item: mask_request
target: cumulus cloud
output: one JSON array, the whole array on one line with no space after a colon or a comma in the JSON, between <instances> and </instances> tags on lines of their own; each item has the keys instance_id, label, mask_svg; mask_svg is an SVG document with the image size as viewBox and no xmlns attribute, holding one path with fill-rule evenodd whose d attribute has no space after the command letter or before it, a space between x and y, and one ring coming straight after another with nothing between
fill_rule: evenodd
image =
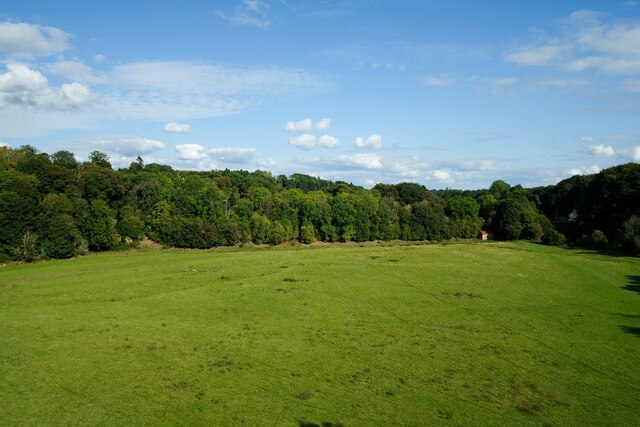
<instances>
[{"instance_id":1,"label":"cumulus cloud","mask_svg":"<svg viewBox=\"0 0 640 427\"><path fill-rule=\"evenodd\" d=\"M368 149L366 148L375 149L379 149L382 145L382 139L381 135L377 134L373 134L365 139L361 137L357 137L355 141L355 146L360 149Z\"/></svg>"},{"instance_id":2,"label":"cumulus cloud","mask_svg":"<svg viewBox=\"0 0 640 427\"><path fill-rule=\"evenodd\" d=\"M520 46L504 56L505 61L527 66L544 66L553 65L570 72L579 72L591 69L610 74L637 74L640 70L640 20L631 20L605 21L603 15L589 10L583 10L572 13L565 21L558 34L552 35L546 35L531 43Z\"/></svg>"},{"instance_id":3,"label":"cumulus cloud","mask_svg":"<svg viewBox=\"0 0 640 427\"><path fill-rule=\"evenodd\" d=\"M234 25L241 26L253 26L263 30L269 29L272 24L271 18L268 12L268 5L262 0L242 0L241 5L235 8L232 14L228 15L218 11L218 15Z\"/></svg>"},{"instance_id":4,"label":"cumulus cloud","mask_svg":"<svg viewBox=\"0 0 640 427\"><path fill-rule=\"evenodd\" d=\"M68 41L69 35L60 29L53 27L46 27L24 23L1 22L0 25L0 51L14 55L41 56L51 55L65 51L69 48Z\"/></svg>"},{"instance_id":5,"label":"cumulus cloud","mask_svg":"<svg viewBox=\"0 0 640 427\"><path fill-rule=\"evenodd\" d=\"M328 130L331 124L331 119L324 118L314 123L311 118L305 118L307 119L300 120L296 122L290 121L285 124L285 130L291 132L305 132L320 131L324 131Z\"/></svg>"},{"instance_id":6,"label":"cumulus cloud","mask_svg":"<svg viewBox=\"0 0 640 427\"><path fill-rule=\"evenodd\" d=\"M598 165L591 165L593 166L577 168L572 168L567 171L568 174L572 176L575 175L586 175L599 173L601 169Z\"/></svg>"},{"instance_id":7,"label":"cumulus cloud","mask_svg":"<svg viewBox=\"0 0 640 427\"><path fill-rule=\"evenodd\" d=\"M78 61L71 61L61 60L48 66L49 71L53 73L79 82L94 83L100 83L104 81L104 79L93 74L93 70L88 66Z\"/></svg>"},{"instance_id":8,"label":"cumulus cloud","mask_svg":"<svg viewBox=\"0 0 640 427\"><path fill-rule=\"evenodd\" d=\"M188 124L184 124L172 122L169 123L167 123L164 127L164 132L175 133L188 133L192 131L194 129Z\"/></svg>"},{"instance_id":9,"label":"cumulus cloud","mask_svg":"<svg viewBox=\"0 0 640 427\"><path fill-rule=\"evenodd\" d=\"M198 144L179 144L175 146L175 150L177 158L181 160L201 160L209 157L207 154L204 147Z\"/></svg>"},{"instance_id":10,"label":"cumulus cloud","mask_svg":"<svg viewBox=\"0 0 640 427\"><path fill-rule=\"evenodd\" d=\"M10 63L6 65L7 72L0 75L0 106L7 105L13 105L25 107L48 107L60 109L74 108L87 103L91 96L89 87L77 82L64 84L59 88L50 87L47 78L38 71L30 69L27 65L19 63Z\"/></svg>"},{"instance_id":11,"label":"cumulus cloud","mask_svg":"<svg viewBox=\"0 0 640 427\"><path fill-rule=\"evenodd\" d=\"M340 143L338 139L332 136L326 134L321 136L320 136L317 141L320 146L327 148L333 149L338 147Z\"/></svg>"},{"instance_id":12,"label":"cumulus cloud","mask_svg":"<svg viewBox=\"0 0 640 427\"><path fill-rule=\"evenodd\" d=\"M432 177L437 181L441 183L449 183L453 182L452 176L451 173L445 170L436 170L432 172Z\"/></svg>"},{"instance_id":13,"label":"cumulus cloud","mask_svg":"<svg viewBox=\"0 0 640 427\"><path fill-rule=\"evenodd\" d=\"M289 138L289 143L297 148L305 150L310 150L315 148L317 140L316 136L312 134L304 134Z\"/></svg>"},{"instance_id":14,"label":"cumulus cloud","mask_svg":"<svg viewBox=\"0 0 640 427\"><path fill-rule=\"evenodd\" d=\"M336 163L345 167L355 168L360 169L360 168L367 169L383 169L382 157L378 155L372 154L354 154L352 155L341 155L336 158Z\"/></svg>"},{"instance_id":15,"label":"cumulus cloud","mask_svg":"<svg viewBox=\"0 0 640 427\"><path fill-rule=\"evenodd\" d=\"M636 162L640 162L640 146L636 146L632 148L631 153L631 159Z\"/></svg>"},{"instance_id":16,"label":"cumulus cloud","mask_svg":"<svg viewBox=\"0 0 640 427\"><path fill-rule=\"evenodd\" d=\"M11 146L9 144L5 143L2 141L0 141L0 147L8 147L10 148Z\"/></svg>"},{"instance_id":17,"label":"cumulus cloud","mask_svg":"<svg viewBox=\"0 0 640 427\"><path fill-rule=\"evenodd\" d=\"M598 144L600 145L595 145L589 146L588 150L591 154L602 157L612 157L616 155L616 153L612 146L606 146L602 144Z\"/></svg>"},{"instance_id":18,"label":"cumulus cloud","mask_svg":"<svg viewBox=\"0 0 640 427\"><path fill-rule=\"evenodd\" d=\"M210 149L208 153L216 160L228 163L247 163L258 155L257 149L249 148L224 147Z\"/></svg>"}]
</instances>

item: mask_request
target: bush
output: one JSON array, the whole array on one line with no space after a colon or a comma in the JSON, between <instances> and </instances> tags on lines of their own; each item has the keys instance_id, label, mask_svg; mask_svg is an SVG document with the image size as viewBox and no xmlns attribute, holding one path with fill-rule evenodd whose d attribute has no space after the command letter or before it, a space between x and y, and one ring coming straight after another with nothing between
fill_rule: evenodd
<instances>
[{"instance_id":1,"label":"bush","mask_svg":"<svg viewBox=\"0 0 640 427\"><path fill-rule=\"evenodd\" d=\"M300 239L302 243L304 243L308 244L313 242L316 240L315 233L313 225L309 224L305 225L304 224L301 228Z\"/></svg>"},{"instance_id":2,"label":"bush","mask_svg":"<svg viewBox=\"0 0 640 427\"><path fill-rule=\"evenodd\" d=\"M23 236L20 241L18 245L13 249L12 253L15 260L26 262L32 262L38 260L40 257L40 249L38 241L38 237L34 232L27 231Z\"/></svg>"},{"instance_id":3,"label":"bush","mask_svg":"<svg viewBox=\"0 0 640 427\"><path fill-rule=\"evenodd\" d=\"M578 242L578 245L587 248L599 250L603 250L608 248L609 244L608 239L602 231L598 230L594 230L591 234L586 234L581 237Z\"/></svg>"},{"instance_id":4,"label":"bush","mask_svg":"<svg viewBox=\"0 0 640 427\"><path fill-rule=\"evenodd\" d=\"M567 241L564 235L552 228L547 234L543 235L542 240L542 244L557 246L562 245Z\"/></svg>"},{"instance_id":5,"label":"bush","mask_svg":"<svg viewBox=\"0 0 640 427\"><path fill-rule=\"evenodd\" d=\"M622 243L624 250L633 255L640 256L640 217L634 215L629 218L623 225L622 232Z\"/></svg>"}]
</instances>

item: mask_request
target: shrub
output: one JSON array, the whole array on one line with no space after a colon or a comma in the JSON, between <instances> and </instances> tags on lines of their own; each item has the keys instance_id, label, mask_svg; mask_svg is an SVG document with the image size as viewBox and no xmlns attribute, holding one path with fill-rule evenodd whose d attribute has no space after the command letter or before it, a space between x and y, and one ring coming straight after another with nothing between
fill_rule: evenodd
<instances>
[{"instance_id":1,"label":"shrub","mask_svg":"<svg viewBox=\"0 0 640 427\"><path fill-rule=\"evenodd\" d=\"M40 249L38 241L38 237L34 232L27 231L23 236L20 241L18 245L13 249L12 253L15 260L26 262L31 262L35 261L40 258Z\"/></svg>"},{"instance_id":2,"label":"shrub","mask_svg":"<svg viewBox=\"0 0 640 427\"><path fill-rule=\"evenodd\" d=\"M564 235L552 228L547 234L543 235L542 239L542 243L548 245L552 245L557 246L562 245L567 241Z\"/></svg>"},{"instance_id":3,"label":"shrub","mask_svg":"<svg viewBox=\"0 0 640 427\"><path fill-rule=\"evenodd\" d=\"M315 233L313 225L309 224L306 224L301 227L300 239L302 243L304 243L308 244L313 242L316 240Z\"/></svg>"}]
</instances>

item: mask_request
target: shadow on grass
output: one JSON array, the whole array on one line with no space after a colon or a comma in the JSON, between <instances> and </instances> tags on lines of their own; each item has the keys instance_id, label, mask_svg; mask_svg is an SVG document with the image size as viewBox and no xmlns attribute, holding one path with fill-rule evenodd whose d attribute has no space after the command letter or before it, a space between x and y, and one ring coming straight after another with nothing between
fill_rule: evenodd
<instances>
[{"instance_id":1,"label":"shadow on grass","mask_svg":"<svg viewBox=\"0 0 640 427\"><path fill-rule=\"evenodd\" d=\"M623 285L623 289L630 291L635 292L640 294L640 276L630 275L626 277L630 283L624 286Z\"/></svg>"},{"instance_id":2,"label":"shadow on grass","mask_svg":"<svg viewBox=\"0 0 640 427\"><path fill-rule=\"evenodd\" d=\"M627 333L640 337L640 327L630 326L624 325L620 325L620 329L624 332Z\"/></svg>"},{"instance_id":3,"label":"shadow on grass","mask_svg":"<svg viewBox=\"0 0 640 427\"><path fill-rule=\"evenodd\" d=\"M345 427L343 423L322 422L320 424L299 420L298 423L299 423L299 427Z\"/></svg>"}]
</instances>

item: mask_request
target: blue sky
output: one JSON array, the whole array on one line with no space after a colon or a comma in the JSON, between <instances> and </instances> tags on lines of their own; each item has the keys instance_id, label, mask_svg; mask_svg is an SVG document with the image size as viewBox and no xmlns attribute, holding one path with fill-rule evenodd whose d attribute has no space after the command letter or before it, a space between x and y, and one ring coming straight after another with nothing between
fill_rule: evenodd
<instances>
[{"instance_id":1,"label":"blue sky","mask_svg":"<svg viewBox=\"0 0 640 427\"><path fill-rule=\"evenodd\" d=\"M640 162L640 1L540 1L534 2L394 0L310 1L268 0L220 1L154 1L64 2L11 0L0 5L0 143L16 147L28 143L47 153L68 149L84 160L93 149L108 153L115 167L126 167L137 157L183 169L260 169L287 175L298 172L372 187L376 183L418 182L430 188L486 188L496 179L526 186L548 185L575 174L585 174L630 161Z\"/></svg>"}]
</instances>

